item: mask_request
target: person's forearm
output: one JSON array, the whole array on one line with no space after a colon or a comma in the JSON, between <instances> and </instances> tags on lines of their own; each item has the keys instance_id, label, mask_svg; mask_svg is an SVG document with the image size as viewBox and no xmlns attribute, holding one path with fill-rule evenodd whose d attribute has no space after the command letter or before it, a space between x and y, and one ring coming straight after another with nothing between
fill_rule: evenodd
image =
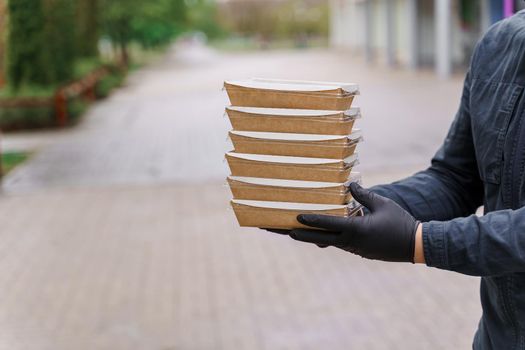
<instances>
[{"instance_id":1,"label":"person's forearm","mask_svg":"<svg viewBox=\"0 0 525 350\"><path fill-rule=\"evenodd\" d=\"M481 217L474 215L443 222L433 221L423 223L422 235L425 263L429 266L475 276L498 276L513 273L525 273L525 207L515 210L503 210L490 212Z\"/></svg>"},{"instance_id":2,"label":"person's forearm","mask_svg":"<svg viewBox=\"0 0 525 350\"><path fill-rule=\"evenodd\" d=\"M424 249L423 249L422 228L422 224L419 224L417 229L416 232L415 242L414 257L414 263L416 263L425 264Z\"/></svg>"},{"instance_id":3,"label":"person's forearm","mask_svg":"<svg viewBox=\"0 0 525 350\"><path fill-rule=\"evenodd\" d=\"M375 186L370 188L370 190L384 197L390 198L411 214L417 219L423 222L434 220L445 221L458 217L464 217L474 213L477 208L482 204L482 198L483 190L479 182L472 180L456 181L457 176L453 174L449 175L440 164L436 163L430 168L407 178L393 183Z\"/></svg>"},{"instance_id":4,"label":"person's forearm","mask_svg":"<svg viewBox=\"0 0 525 350\"><path fill-rule=\"evenodd\" d=\"M467 216L475 212L478 207L483 204L484 186L479 174L479 167L477 161L477 153L474 146L473 134L471 124L470 101L471 75L469 71L466 77L460 107L453 123L442 146L433 157L431 165L428 169L403 180L384 185L374 186L370 190L394 201L418 220L424 222L433 220L446 221L454 218Z\"/></svg>"}]
</instances>

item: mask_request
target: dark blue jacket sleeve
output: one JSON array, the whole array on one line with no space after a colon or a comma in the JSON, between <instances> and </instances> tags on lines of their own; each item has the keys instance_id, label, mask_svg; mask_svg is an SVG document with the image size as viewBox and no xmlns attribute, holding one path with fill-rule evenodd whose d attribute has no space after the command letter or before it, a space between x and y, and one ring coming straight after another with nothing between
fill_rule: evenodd
<instances>
[{"instance_id":1,"label":"dark blue jacket sleeve","mask_svg":"<svg viewBox=\"0 0 525 350\"><path fill-rule=\"evenodd\" d=\"M403 180L391 184L372 187L372 191L393 200L423 222L423 240L424 252L427 265L475 276L493 276L525 271L525 207L517 210L502 210L489 213L481 217L472 215L483 200L483 186L479 175L473 143L468 104L469 94L469 75L467 75L464 88L461 105L444 143L435 155L429 168Z\"/></svg>"},{"instance_id":2,"label":"dark blue jacket sleeve","mask_svg":"<svg viewBox=\"0 0 525 350\"><path fill-rule=\"evenodd\" d=\"M464 218L459 218L445 222L431 221L423 224L423 243L426 265L476 276L496 276L511 273L525 272L525 207L515 210L502 210L489 213L481 217L474 215Z\"/></svg>"},{"instance_id":3,"label":"dark blue jacket sleeve","mask_svg":"<svg viewBox=\"0 0 525 350\"><path fill-rule=\"evenodd\" d=\"M493 211L481 217L472 214L483 201L484 191L478 168L474 146L471 121L470 104L471 71L466 76L460 107L443 145L435 155L429 168L406 179L387 185L376 186L371 189L381 195L391 198L423 222L423 247L427 265L471 275L482 276L497 276L512 273L525 273L525 207L519 209ZM507 33L518 33L516 28L506 32L501 30L501 26L511 24L511 22L501 22L491 30L492 35L484 38L475 53L471 67L487 68L487 62L476 62L477 57L481 57L478 49L484 49L485 60L494 60L493 53L506 48L515 36ZM517 65L507 65L512 74Z\"/></svg>"},{"instance_id":4,"label":"dark blue jacket sleeve","mask_svg":"<svg viewBox=\"0 0 525 350\"><path fill-rule=\"evenodd\" d=\"M452 125L443 144L433 158L429 168L406 179L391 184L372 187L372 191L395 201L420 221L439 220L448 220L458 217L466 216L475 212L482 203L483 199L483 185L480 178L475 154L471 128L469 103L470 93L470 74L467 74L465 82L460 106Z\"/></svg>"}]
</instances>

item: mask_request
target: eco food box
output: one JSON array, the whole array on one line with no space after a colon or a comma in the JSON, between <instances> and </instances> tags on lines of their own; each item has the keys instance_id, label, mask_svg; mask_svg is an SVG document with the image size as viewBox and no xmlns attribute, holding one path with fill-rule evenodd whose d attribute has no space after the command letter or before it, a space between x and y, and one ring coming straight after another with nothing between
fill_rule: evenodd
<instances>
[{"instance_id":1,"label":"eco food box","mask_svg":"<svg viewBox=\"0 0 525 350\"><path fill-rule=\"evenodd\" d=\"M354 204L346 205L312 204L279 202L272 202L232 199L231 204L240 226L247 227L255 227L273 229L283 229L306 228L308 227L296 221L299 214L307 214L311 213L340 216L345 217L359 215L361 209Z\"/></svg>"},{"instance_id":2,"label":"eco food box","mask_svg":"<svg viewBox=\"0 0 525 350\"><path fill-rule=\"evenodd\" d=\"M341 111L297 109L263 108L230 106L225 109L234 130L239 131L272 132L310 134L335 135L347 135L351 133L356 119L361 118L360 107L353 107L347 110Z\"/></svg>"},{"instance_id":3,"label":"eco food box","mask_svg":"<svg viewBox=\"0 0 525 350\"><path fill-rule=\"evenodd\" d=\"M225 81L224 85L232 105L237 106L277 108L313 109L332 110L340 111L350 109L355 95L359 93L359 88L357 84L350 83L328 82L317 82L286 80L256 79L241 80Z\"/></svg>"},{"instance_id":4,"label":"eco food box","mask_svg":"<svg viewBox=\"0 0 525 350\"><path fill-rule=\"evenodd\" d=\"M287 202L306 203L343 205L348 203L353 199L348 187L351 182L360 182L361 177L359 173L353 172L347 182L343 183L316 182L308 181L287 180L231 176L227 178L234 199L279 202Z\"/></svg>"},{"instance_id":5,"label":"eco food box","mask_svg":"<svg viewBox=\"0 0 525 350\"><path fill-rule=\"evenodd\" d=\"M348 136L328 135L302 134L280 133L251 132L241 131L231 131L229 135L234 147L236 153L243 153L273 155L320 158L343 159L348 157L353 154L359 141L362 139L360 130L356 129Z\"/></svg>"},{"instance_id":6,"label":"eco food box","mask_svg":"<svg viewBox=\"0 0 525 350\"><path fill-rule=\"evenodd\" d=\"M225 155L231 171L231 176L254 177L281 179L311 181L332 182L342 183L346 182L354 165L358 163L358 157L357 152L347 158L339 160L338 159L295 157L251 154L230 152Z\"/></svg>"}]
</instances>

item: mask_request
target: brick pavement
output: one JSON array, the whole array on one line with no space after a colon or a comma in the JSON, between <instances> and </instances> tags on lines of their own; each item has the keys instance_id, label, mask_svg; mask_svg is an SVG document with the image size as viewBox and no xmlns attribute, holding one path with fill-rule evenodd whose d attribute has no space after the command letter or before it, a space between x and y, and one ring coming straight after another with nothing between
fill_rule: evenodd
<instances>
[{"instance_id":1,"label":"brick pavement","mask_svg":"<svg viewBox=\"0 0 525 350\"><path fill-rule=\"evenodd\" d=\"M65 135L52 133L41 141L47 143L44 151L37 154L27 166L20 168L6 180L5 187L9 192L42 188L121 184L176 183L219 181L227 175L223 160L223 153L228 150L226 134L231 125L223 115L227 99L221 88L223 79L254 76L355 81L360 83L362 94L356 101L362 106L364 118L358 124L364 131L366 143L360 148L361 168L371 174L395 171L416 165L426 164L443 139L457 106L461 85L458 79L439 81L431 74L387 70L383 68L366 66L347 54L320 50L304 51L286 51L233 54L215 54L204 49L196 50L181 48L178 53L168 54L162 62L132 74L126 87L118 91L107 100L95 105L89 112L81 125ZM35 140L34 136L6 135L5 148L29 143L24 139Z\"/></svg>"},{"instance_id":2,"label":"brick pavement","mask_svg":"<svg viewBox=\"0 0 525 350\"><path fill-rule=\"evenodd\" d=\"M468 348L479 314L477 280L420 266L370 262L330 248L321 249L253 229L237 228L232 212L225 207L228 196L227 189L219 184L193 187L159 186L63 190L1 197L0 205L0 349L112 349L156 349L453 349Z\"/></svg>"},{"instance_id":3,"label":"brick pavement","mask_svg":"<svg viewBox=\"0 0 525 350\"><path fill-rule=\"evenodd\" d=\"M360 125L366 129L367 141L362 150L364 175L368 185L401 177L421 167L443 136L455 105L458 81L436 81L429 75L387 71L363 66L339 53L314 51L221 55L204 50L168 55L164 61L132 75L126 88L92 108L82 124L57 138L38 140L40 151L32 160L7 177L0 204L0 349L18 350L123 349L158 350L199 349L468 349L480 314L477 279L418 266L370 262L332 248L321 249L253 229L238 229L232 211L227 209L228 191L222 180L227 170L221 155L225 148L226 119L220 117L225 98L218 90L224 76L273 76L336 79L355 78L365 87L360 102L367 111ZM26 135L8 136L7 144L24 144ZM420 97L440 93L443 99L434 101ZM390 110L400 110L396 120L388 120ZM418 79L419 89L414 88L413 80Z\"/></svg>"}]
</instances>

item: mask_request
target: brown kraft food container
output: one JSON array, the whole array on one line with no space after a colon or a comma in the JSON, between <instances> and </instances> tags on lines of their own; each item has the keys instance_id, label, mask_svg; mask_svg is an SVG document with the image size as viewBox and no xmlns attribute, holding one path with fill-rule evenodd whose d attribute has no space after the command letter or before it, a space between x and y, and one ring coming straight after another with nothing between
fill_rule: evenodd
<instances>
[{"instance_id":1,"label":"brown kraft food container","mask_svg":"<svg viewBox=\"0 0 525 350\"><path fill-rule=\"evenodd\" d=\"M350 182L360 182L360 173L352 173L347 183L333 183L304 181L240 177L231 176L227 178L234 199L255 200L262 201L307 203L330 204L343 205L349 203L352 198L349 188Z\"/></svg>"},{"instance_id":2,"label":"brown kraft food container","mask_svg":"<svg viewBox=\"0 0 525 350\"><path fill-rule=\"evenodd\" d=\"M311 213L347 217L359 214L359 208L354 206L318 204L290 203L240 200L232 199L231 204L237 219L240 226L245 227L255 227L275 229L283 229L308 228L297 221L298 214L306 214Z\"/></svg>"},{"instance_id":3,"label":"brown kraft food container","mask_svg":"<svg viewBox=\"0 0 525 350\"><path fill-rule=\"evenodd\" d=\"M234 130L239 131L272 132L310 134L333 135L347 135L351 133L356 119L361 117L360 110L357 106L345 111L311 110L246 107L229 106L225 109Z\"/></svg>"},{"instance_id":4,"label":"brown kraft food container","mask_svg":"<svg viewBox=\"0 0 525 350\"><path fill-rule=\"evenodd\" d=\"M350 108L355 95L359 93L359 89L356 84L350 83L313 82L299 81L276 80L262 79L247 79L248 80L225 81L224 85L232 105L239 106L277 108L315 109L332 110L346 110Z\"/></svg>"},{"instance_id":5,"label":"brown kraft food container","mask_svg":"<svg viewBox=\"0 0 525 350\"><path fill-rule=\"evenodd\" d=\"M342 183L347 181L353 166L357 164L358 157L357 153L345 159L339 160L324 158L315 158L246 154L230 152L225 155L231 171L231 176L254 177L295 180L329 182L335 182Z\"/></svg>"},{"instance_id":6,"label":"brown kraft food container","mask_svg":"<svg viewBox=\"0 0 525 350\"><path fill-rule=\"evenodd\" d=\"M360 130L356 129L351 134L346 136L328 135L301 134L279 133L248 132L242 131L231 131L229 135L234 147L236 153L243 153L273 155L303 157L342 159L347 158L353 154L359 141L362 139Z\"/></svg>"}]
</instances>

